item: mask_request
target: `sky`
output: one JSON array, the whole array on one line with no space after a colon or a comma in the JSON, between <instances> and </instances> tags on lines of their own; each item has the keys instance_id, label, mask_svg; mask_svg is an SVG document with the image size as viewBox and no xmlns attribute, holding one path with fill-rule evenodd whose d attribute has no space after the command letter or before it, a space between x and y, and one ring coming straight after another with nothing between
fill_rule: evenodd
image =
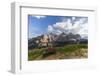
<instances>
[{"instance_id":1,"label":"sky","mask_svg":"<svg viewBox=\"0 0 100 76\"><path fill-rule=\"evenodd\" d=\"M59 35L60 34L63 32L67 34L70 33L76 34L80 34L82 36L80 37L87 38L88 34L88 17L73 16L52 16L48 15L50 16L36 15L28 15L28 30L29 34L28 38L31 38L39 36L45 34L51 33Z\"/></svg>"}]
</instances>

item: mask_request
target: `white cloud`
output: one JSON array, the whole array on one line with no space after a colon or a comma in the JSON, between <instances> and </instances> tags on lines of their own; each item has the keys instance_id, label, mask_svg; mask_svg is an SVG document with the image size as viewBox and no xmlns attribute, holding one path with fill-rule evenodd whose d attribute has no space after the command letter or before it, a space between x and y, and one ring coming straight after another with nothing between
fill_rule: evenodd
<instances>
[{"instance_id":1,"label":"white cloud","mask_svg":"<svg viewBox=\"0 0 100 76\"><path fill-rule=\"evenodd\" d=\"M84 24L83 24L81 28L83 29L79 29L81 30L77 33L80 34L83 39L84 37L87 38L88 34L88 24L86 23Z\"/></svg>"},{"instance_id":2,"label":"white cloud","mask_svg":"<svg viewBox=\"0 0 100 76\"><path fill-rule=\"evenodd\" d=\"M67 21L58 22L52 25L48 26L48 32L50 32L54 33L59 34L63 32L67 33L80 34L82 38L83 37L86 37L88 32L88 25L86 21L86 18L80 18L78 21L74 22L74 23L73 25L71 19L67 19ZM72 19L73 20L75 20L74 16Z\"/></svg>"},{"instance_id":3,"label":"white cloud","mask_svg":"<svg viewBox=\"0 0 100 76\"><path fill-rule=\"evenodd\" d=\"M76 18L77 17L72 17L72 20L75 20Z\"/></svg>"},{"instance_id":4,"label":"white cloud","mask_svg":"<svg viewBox=\"0 0 100 76\"><path fill-rule=\"evenodd\" d=\"M38 19L47 17L45 16L32 16Z\"/></svg>"},{"instance_id":5,"label":"white cloud","mask_svg":"<svg viewBox=\"0 0 100 76\"><path fill-rule=\"evenodd\" d=\"M49 25L47 30L48 32L52 32L53 31L53 27L50 25Z\"/></svg>"}]
</instances>

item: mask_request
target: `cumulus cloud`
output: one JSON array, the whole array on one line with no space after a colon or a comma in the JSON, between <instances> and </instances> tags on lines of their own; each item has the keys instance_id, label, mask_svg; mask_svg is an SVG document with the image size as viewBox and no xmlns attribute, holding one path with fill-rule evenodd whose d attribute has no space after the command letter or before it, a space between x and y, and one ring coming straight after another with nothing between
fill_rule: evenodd
<instances>
[{"instance_id":1,"label":"cumulus cloud","mask_svg":"<svg viewBox=\"0 0 100 76\"><path fill-rule=\"evenodd\" d=\"M47 30L49 31L47 32L53 32L54 29L53 28L51 25L49 25Z\"/></svg>"},{"instance_id":2,"label":"cumulus cloud","mask_svg":"<svg viewBox=\"0 0 100 76\"><path fill-rule=\"evenodd\" d=\"M80 34L81 36L81 37L85 38L83 37L87 37L88 29L88 27L87 18L81 18L76 21L75 22L76 18L74 17L71 18L73 19L67 19L60 22L58 22L52 25L49 25L47 30L48 30L49 33L52 33L59 34L63 32L67 34L70 33L76 34ZM74 23L71 22L75 21L74 22Z\"/></svg>"}]
</instances>

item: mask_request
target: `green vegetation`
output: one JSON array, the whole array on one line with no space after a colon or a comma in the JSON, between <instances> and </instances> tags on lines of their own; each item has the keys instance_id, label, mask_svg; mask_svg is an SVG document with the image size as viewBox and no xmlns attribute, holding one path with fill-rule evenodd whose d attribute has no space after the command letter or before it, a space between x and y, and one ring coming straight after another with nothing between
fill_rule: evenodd
<instances>
[{"instance_id":1,"label":"green vegetation","mask_svg":"<svg viewBox=\"0 0 100 76\"><path fill-rule=\"evenodd\" d=\"M75 44L71 45L67 45L63 47L59 47L56 49L60 52L74 52L76 50L84 48L84 49L88 48L87 44Z\"/></svg>"},{"instance_id":2,"label":"green vegetation","mask_svg":"<svg viewBox=\"0 0 100 76\"><path fill-rule=\"evenodd\" d=\"M53 47L56 49L56 53L54 54L48 55L47 57L43 58L44 51L48 48L42 48L38 49L40 48L29 50L28 53L28 60L43 60L56 59L69 59L82 58L87 58L88 49L88 45L86 44L74 44L70 45L66 45L62 47Z\"/></svg>"}]
</instances>

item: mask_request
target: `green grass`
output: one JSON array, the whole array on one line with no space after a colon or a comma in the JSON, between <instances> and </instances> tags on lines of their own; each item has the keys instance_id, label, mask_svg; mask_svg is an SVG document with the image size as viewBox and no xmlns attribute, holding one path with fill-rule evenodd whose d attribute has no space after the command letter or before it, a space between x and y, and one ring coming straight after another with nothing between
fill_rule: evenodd
<instances>
[{"instance_id":1,"label":"green grass","mask_svg":"<svg viewBox=\"0 0 100 76\"><path fill-rule=\"evenodd\" d=\"M40 48L42 49L34 49L28 52L28 60L33 60L37 58L38 56L42 55L44 50L46 49L44 48Z\"/></svg>"},{"instance_id":2,"label":"green grass","mask_svg":"<svg viewBox=\"0 0 100 76\"><path fill-rule=\"evenodd\" d=\"M88 48L87 44L75 44L71 45L67 45L63 47L58 47L57 50L61 52L72 52L76 50L84 48L84 49Z\"/></svg>"},{"instance_id":3,"label":"green grass","mask_svg":"<svg viewBox=\"0 0 100 76\"><path fill-rule=\"evenodd\" d=\"M70 56L72 52L73 54L74 52L80 54L82 54L78 52L81 52L78 50L82 49L87 49L88 47L88 45L86 44L74 44L70 45L66 45L62 47L53 47L55 48L57 53L60 53L61 57L63 53L65 56L63 57L67 58L65 57L67 53L67 56ZM28 60L37 60L37 58L40 60L44 59L42 57L43 53L46 48L39 48L41 49L36 48L38 49L33 49L28 52ZM86 50L84 51L88 52Z\"/></svg>"}]
</instances>

